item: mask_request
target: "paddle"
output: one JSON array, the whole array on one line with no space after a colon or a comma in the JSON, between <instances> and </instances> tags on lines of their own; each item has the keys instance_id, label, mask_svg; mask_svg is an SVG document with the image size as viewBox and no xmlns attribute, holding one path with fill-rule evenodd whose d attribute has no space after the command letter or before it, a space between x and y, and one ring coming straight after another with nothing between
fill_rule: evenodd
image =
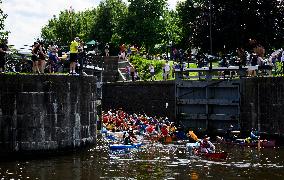
<instances>
[{"instance_id":1,"label":"paddle","mask_svg":"<svg viewBox=\"0 0 284 180\"><path fill-rule=\"evenodd\" d=\"M260 140L260 135L258 138L258 149L259 151L261 147Z\"/></svg>"},{"instance_id":2,"label":"paddle","mask_svg":"<svg viewBox=\"0 0 284 180\"><path fill-rule=\"evenodd\" d=\"M188 134L190 137L191 138L196 141L198 141L198 137L195 135L193 131L189 131Z\"/></svg>"}]
</instances>

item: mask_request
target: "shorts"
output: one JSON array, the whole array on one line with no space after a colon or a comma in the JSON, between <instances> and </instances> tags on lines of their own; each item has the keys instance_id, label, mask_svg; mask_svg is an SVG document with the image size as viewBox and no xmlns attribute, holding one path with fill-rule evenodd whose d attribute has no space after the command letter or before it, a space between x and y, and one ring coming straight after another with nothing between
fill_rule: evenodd
<instances>
[{"instance_id":1,"label":"shorts","mask_svg":"<svg viewBox=\"0 0 284 180\"><path fill-rule=\"evenodd\" d=\"M36 55L32 55L31 59L32 57L32 61L38 61L38 56Z\"/></svg>"},{"instance_id":2,"label":"shorts","mask_svg":"<svg viewBox=\"0 0 284 180\"><path fill-rule=\"evenodd\" d=\"M70 53L70 62L77 62L78 58L78 54L76 53Z\"/></svg>"}]
</instances>

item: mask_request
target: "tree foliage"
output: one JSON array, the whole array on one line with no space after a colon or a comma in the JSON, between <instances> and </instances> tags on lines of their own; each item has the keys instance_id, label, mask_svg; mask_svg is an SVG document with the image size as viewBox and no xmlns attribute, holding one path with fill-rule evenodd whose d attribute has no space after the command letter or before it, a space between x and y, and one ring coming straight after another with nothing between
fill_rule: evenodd
<instances>
[{"instance_id":1,"label":"tree foliage","mask_svg":"<svg viewBox=\"0 0 284 180\"><path fill-rule=\"evenodd\" d=\"M188 44L192 46L199 47L205 51L209 52L210 46L210 15L211 17L213 48L214 52L216 53L220 51L231 51L239 47L243 47L248 43L248 39L252 38L256 40L266 48L273 48L283 45L283 14L284 16L283 7L283 2L278 0L236 0L232 1L220 0L211 0L211 13L210 10L210 0L186 0L178 5L177 9L178 13L181 18L181 24L183 32L183 43Z\"/></svg>"},{"instance_id":2,"label":"tree foliage","mask_svg":"<svg viewBox=\"0 0 284 180\"><path fill-rule=\"evenodd\" d=\"M62 44L68 44L76 35L86 41L94 39L104 44L109 42L117 46L123 43L135 45L142 47L148 52L159 52L153 51L154 47L158 47L165 52L165 47L171 42L177 47L185 49L198 47L205 52L210 52L210 24L212 33L213 53L223 52L227 53L241 47L245 47L248 43L248 39L254 39L267 49L278 48L284 45L284 1L274 0L234 0L230 1L224 0L185 0L178 3L176 10L167 10L166 0L129 0L128 6L121 0L103 0L96 9L89 10L77 13L73 12L65 11L60 12L59 17L55 16L49 20L47 25L42 28L42 38L47 41L56 41Z\"/></svg>"},{"instance_id":3,"label":"tree foliage","mask_svg":"<svg viewBox=\"0 0 284 180\"><path fill-rule=\"evenodd\" d=\"M97 14L95 18L95 22L91 36L95 39L104 44L110 42L114 43L118 45L121 37L119 33L119 29L121 25L124 21L127 11L127 5L120 0L105 0L100 3L97 9Z\"/></svg>"},{"instance_id":4,"label":"tree foliage","mask_svg":"<svg viewBox=\"0 0 284 180\"><path fill-rule=\"evenodd\" d=\"M7 14L5 14L1 8L0 6L0 40L6 39L8 36L9 32L4 30L5 26L5 24L4 24L6 17L7 19ZM0 5L2 4L2 0L0 0Z\"/></svg>"},{"instance_id":5,"label":"tree foliage","mask_svg":"<svg viewBox=\"0 0 284 180\"><path fill-rule=\"evenodd\" d=\"M53 41L54 42L65 45L69 43L77 36L86 41L90 39L90 36L93 28L95 13L97 12L94 10L87 10L83 12L80 12L76 13L73 11L64 10L66 11L61 11L58 17L54 16L53 17L53 18L49 20L47 25L42 28L41 33L41 37L44 41L49 42Z\"/></svg>"},{"instance_id":6,"label":"tree foliage","mask_svg":"<svg viewBox=\"0 0 284 180\"><path fill-rule=\"evenodd\" d=\"M127 42L131 44L135 44L140 47L143 46L148 50L154 47L155 44L162 42L162 35L164 31L164 26L165 22L163 18L166 8L166 0L129 0L128 14L124 24L123 25L123 39Z\"/></svg>"},{"instance_id":7,"label":"tree foliage","mask_svg":"<svg viewBox=\"0 0 284 180\"><path fill-rule=\"evenodd\" d=\"M166 10L163 17L164 21L162 36L162 42L163 44L167 44L171 42L174 44L180 44L182 36L182 32L180 26L179 27L180 21L180 19L176 11L170 10Z\"/></svg>"}]
</instances>

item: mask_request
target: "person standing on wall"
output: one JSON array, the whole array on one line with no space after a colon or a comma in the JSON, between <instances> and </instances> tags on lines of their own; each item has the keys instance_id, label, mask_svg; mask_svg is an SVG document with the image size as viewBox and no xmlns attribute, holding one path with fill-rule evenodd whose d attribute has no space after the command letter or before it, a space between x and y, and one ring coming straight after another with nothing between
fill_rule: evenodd
<instances>
[{"instance_id":1,"label":"person standing on wall","mask_svg":"<svg viewBox=\"0 0 284 180\"><path fill-rule=\"evenodd\" d=\"M0 44L0 73L3 73L4 71L5 61L5 57L8 50L9 50L7 45L8 41L6 39L2 41L4 42Z\"/></svg>"},{"instance_id":2,"label":"person standing on wall","mask_svg":"<svg viewBox=\"0 0 284 180\"><path fill-rule=\"evenodd\" d=\"M106 43L105 50L105 56L109 56L109 45L110 44Z\"/></svg>"},{"instance_id":3,"label":"person standing on wall","mask_svg":"<svg viewBox=\"0 0 284 180\"><path fill-rule=\"evenodd\" d=\"M45 67L46 63L45 58L46 60L46 51L44 47L44 43L42 41L40 42L39 43L39 47L38 56L39 66L39 70L41 74L44 74Z\"/></svg>"},{"instance_id":4,"label":"person standing on wall","mask_svg":"<svg viewBox=\"0 0 284 180\"><path fill-rule=\"evenodd\" d=\"M78 56L79 66L80 64L79 69L79 74L82 75L83 73L84 58L85 56L84 46L84 42L81 40L78 47Z\"/></svg>"},{"instance_id":5,"label":"person standing on wall","mask_svg":"<svg viewBox=\"0 0 284 180\"><path fill-rule=\"evenodd\" d=\"M130 74L133 82L134 80L135 82L135 68L136 67L132 66L130 68Z\"/></svg>"},{"instance_id":6,"label":"person standing on wall","mask_svg":"<svg viewBox=\"0 0 284 180\"><path fill-rule=\"evenodd\" d=\"M39 63L38 64L39 57L38 59L39 47L40 46L38 42L34 42L34 45L32 47L32 54L31 58L33 62L33 68L32 66L33 72L34 73L40 74Z\"/></svg>"},{"instance_id":7,"label":"person standing on wall","mask_svg":"<svg viewBox=\"0 0 284 180\"><path fill-rule=\"evenodd\" d=\"M156 81L155 74L155 70L153 64L150 64L149 69L151 77L150 81L151 80L152 82L155 78Z\"/></svg>"},{"instance_id":8,"label":"person standing on wall","mask_svg":"<svg viewBox=\"0 0 284 180\"><path fill-rule=\"evenodd\" d=\"M70 74L72 75L76 75L76 70L75 72L76 65L78 58L78 52L79 42L80 40L77 36L74 40L74 41L71 42L70 49Z\"/></svg>"},{"instance_id":9,"label":"person standing on wall","mask_svg":"<svg viewBox=\"0 0 284 180\"><path fill-rule=\"evenodd\" d=\"M169 79L170 70L171 70L170 66L168 61L167 60L165 66L164 64L165 74L165 80Z\"/></svg>"}]
</instances>

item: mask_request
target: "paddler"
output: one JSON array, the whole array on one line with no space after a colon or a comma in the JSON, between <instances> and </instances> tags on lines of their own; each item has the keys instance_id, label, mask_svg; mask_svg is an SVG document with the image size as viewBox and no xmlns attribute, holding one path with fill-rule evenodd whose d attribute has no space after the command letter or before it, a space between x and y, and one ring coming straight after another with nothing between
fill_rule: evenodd
<instances>
[{"instance_id":1,"label":"paddler","mask_svg":"<svg viewBox=\"0 0 284 180\"><path fill-rule=\"evenodd\" d=\"M206 134L204 137L200 142L200 152L203 153L214 153L215 151L215 146L209 141L210 137L209 138Z\"/></svg>"},{"instance_id":2,"label":"paddler","mask_svg":"<svg viewBox=\"0 0 284 180\"><path fill-rule=\"evenodd\" d=\"M259 138L261 137L257 135L258 133L255 128L252 128L250 135L251 140L254 141L261 139Z\"/></svg>"},{"instance_id":3,"label":"paddler","mask_svg":"<svg viewBox=\"0 0 284 180\"><path fill-rule=\"evenodd\" d=\"M128 133L125 133L124 138L124 145L128 145L132 144L130 136Z\"/></svg>"}]
</instances>

